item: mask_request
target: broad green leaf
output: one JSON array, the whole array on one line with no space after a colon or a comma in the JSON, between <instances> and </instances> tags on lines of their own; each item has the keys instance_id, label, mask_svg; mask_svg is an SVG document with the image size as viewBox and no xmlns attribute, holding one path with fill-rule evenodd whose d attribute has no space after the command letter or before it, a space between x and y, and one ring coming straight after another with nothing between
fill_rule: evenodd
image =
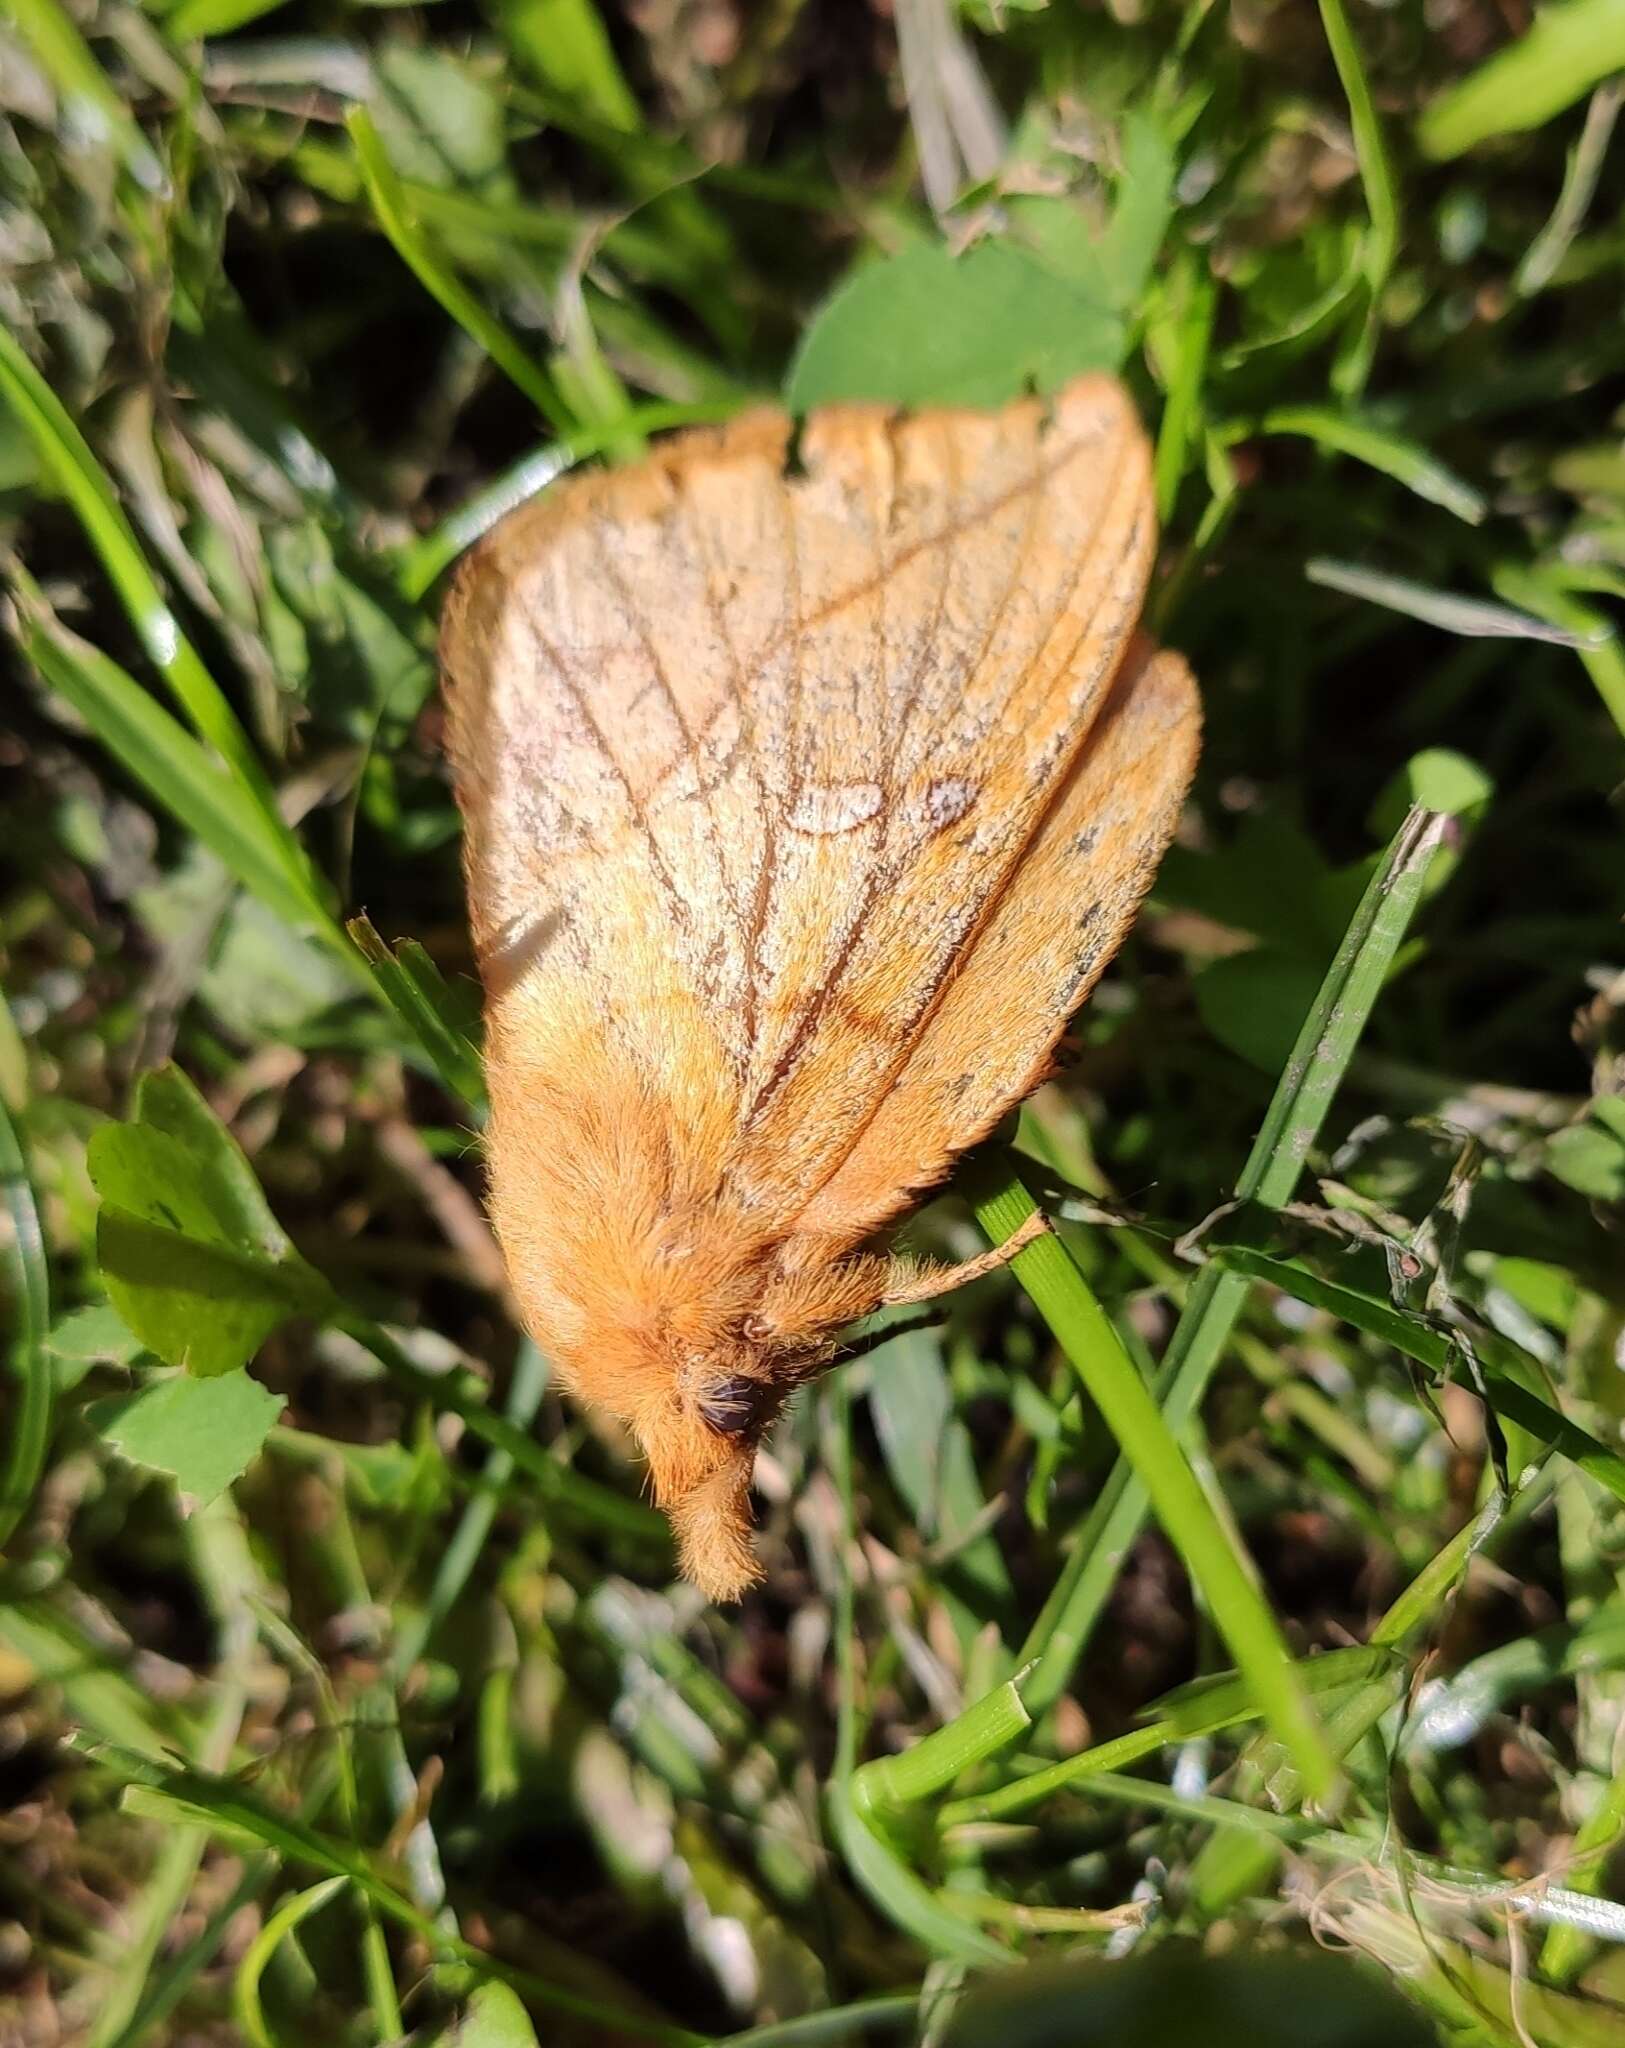
<instances>
[{"instance_id":1,"label":"broad green leaf","mask_svg":"<svg viewBox=\"0 0 1625 2048\"><path fill-rule=\"evenodd\" d=\"M280 1260L291 1254L290 1242L272 1214L246 1157L187 1076L177 1066L169 1065L142 1076L136 1095L137 1127L156 1131L186 1151L195 1163L195 1173L228 1240L241 1242Z\"/></svg>"},{"instance_id":2,"label":"broad green leaf","mask_svg":"<svg viewBox=\"0 0 1625 2048\"><path fill-rule=\"evenodd\" d=\"M1103 256L1103 235L1100 220L1078 195L1014 194L1003 204L1011 243L1059 278L1101 304L1113 303Z\"/></svg>"},{"instance_id":3,"label":"broad green leaf","mask_svg":"<svg viewBox=\"0 0 1625 2048\"><path fill-rule=\"evenodd\" d=\"M199 995L226 1030L247 1044L307 1044L332 1031L335 1014L344 1012L348 1029L359 1034L373 1020L361 1018L354 976L331 950L295 936L258 901L243 894L226 908L208 964L198 978Z\"/></svg>"},{"instance_id":4,"label":"broad green leaf","mask_svg":"<svg viewBox=\"0 0 1625 2048\"><path fill-rule=\"evenodd\" d=\"M1625 1200L1625 1143L1598 1123L1586 1122L1558 1131L1547 1143L1544 1156L1549 1171L1566 1185L1595 1200L1613 1202Z\"/></svg>"},{"instance_id":5,"label":"broad green leaf","mask_svg":"<svg viewBox=\"0 0 1625 2048\"><path fill-rule=\"evenodd\" d=\"M138 1339L165 1361L205 1378L243 1365L272 1331L294 1314L323 1314L333 1303L327 1283L298 1256L267 1207L245 1157L184 1076L169 1067L145 1078L138 1092L136 1121L103 1126L92 1135L87 1155L90 1176L102 1200L97 1236L98 1257L113 1306Z\"/></svg>"},{"instance_id":6,"label":"broad green leaf","mask_svg":"<svg viewBox=\"0 0 1625 2048\"><path fill-rule=\"evenodd\" d=\"M522 2001L508 1985L490 1980L473 1991L461 2016L437 2038L439 2048L536 2048L536 2032Z\"/></svg>"},{"instance_id":7,"label":"broad green leaf","mask_svg":"<svg viewBox=\"0 0 1625 2048\"><path fill-rule=\"evenodd\" d=\"M1262 948L1220 958L1194 977L1196 1004L1204 1025L1220 1043L1263 1072L1274 1076L1284 1067L1322 979L1322 968L1301 956Z\"/></svg>"},{"instance_id":8,"label":"broad green leaf","mask_svg":"<svg viewBox=\"0 0 1625 2048\"><path fill-rule=\"evenodd\" d=\"M1334 2048L1431 2048L1437 2038L1429 2021L1380 1975L1328 1954L1205 1955L1174 1943L1149 1956L1124 1962L1084 1961L993 1973L956 2008L942 2048L1051 2048L1051 2044L1131 2043L1139 2048Z\"/></svg>"},{"instance_id":9,"label":"broad green leaf","mask_svg":"<svg viewBox=\"0 0 1625 2048\"><path fill-rule=\"evenodd\" d=\"M369 104L373 121L398 174L427 186L449 188L472 186L492 194L509 192L513 183L507 171L503 99L471 67L445 48L414 48L398 41L387 45L373 63L377 88Z\"/></svg>"},{"instance_id":10,"label":"broad green leaf","mask_svg":"<svg viewBox=\"0 0 1625 2048\"><path fill-rule=\"evenodd\" d=\"M633 133L641 127L638 105L620 68L600 16L590 0L501 0L499 18L502 31L538 77L588 114L616 130Z\"/></svg>"},{"instance_id":11,"label":"broad green leaf","mask_svg":"<svg viewBox=\"0 0 1625 2048\"><path fill-rule=\"evenodd\" d=\"M1602 1125L1625 1145L1625 1096L1615 1095L1600 1095L1593 1099L1590 1105L1590 1114L1595 1121Z\"/></svg>"},{"instance_id":12,"label":"broad green leaf","mask_svg":"<svg viewBox=\"0 0 1625 2048\"><path fill-rule=\"evenodd\" d=\"M173 1476L180 1492L202 1505L216 1498L248 1467L286 1403L244 1372L203 1380L184 1373L162 1378L131 1395L94 1404L88 1413L106 1440L129 1461Z\"/></svg>"},{"instance_id":13,"label":"broad green leaf","mask_svg":"<svg viewBox=\"0 0 1625 2048\"><path fill-rule=\"evenodd\" d=\"M59 1394L79 1384L96 1364L129 1365L142 1355L144 1347L125 1325L110 1304L100 1303L76 1310L56 1321L46 1341L45 1350L53 1362L56 1388Z\"/></svg>"},{"instance_id":14,"label":"broad green leaf","mask_svg":"<svg viewBox=\"0 0 1625 2048\"><path fill-rule=\"evenodd\" d=\"M906 405L996 406L1031 388L1052 393L1081 371L1117 368L1124 349L1123 323L1114 311L1006 242L987 240L957 258L939 246L919 246L864 268L839 287L815 318L792 366L785 395L793 412L843 400L874 400Z\"/></svg>"},{"instance_id":15,"label":"broad green leaf","mask_svg":"<svg viewBox=\"0 0 1625 2048\"><path fill-rule=\"evenodd\" d=\"M1464 755L1446 748L1427 748L1416 754L1382 791L1368 821L1373 832L1389 837L1414 803L1445 815L1457 817L1484 807L1494 794L1495 784L1482 767Z\"/></svg>"},{"instance_id":16,"label":"broad green leaf","mask_svg":"<svg viewBox=\"0 0 1625 2048\"><path fill-rule=\"evenodd\" d=\"M1512 1297L1528 1313L1558 1331L1568 1331L1580 1298L1580 1289L1574 1275L1562 1266L1521 1256L1511 1255L1486 1259L1491 1283Z\"/></svg>"},{"instance_id":17,"label":"broad green leaf","mask_svg":"<svg viewBox=\"0 0 1625 2048\"><path fill-rule=\"evenodd\" d=\"M1157 880L1158 900L1200 913L1220 923L1254 935L1265 944L1323 965L1334 949L1365 878L1352 886L1330 868L1313 840L1281 810L1271 808L1245 816L1228 846L1200 857L1177 846L1171 849Z\"/></svg>"}]
</instances>

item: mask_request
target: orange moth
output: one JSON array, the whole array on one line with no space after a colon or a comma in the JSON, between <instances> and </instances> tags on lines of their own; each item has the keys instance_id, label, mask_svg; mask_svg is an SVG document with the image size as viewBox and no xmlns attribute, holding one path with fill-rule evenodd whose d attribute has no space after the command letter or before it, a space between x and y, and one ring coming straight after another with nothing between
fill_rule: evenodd
<instances>
[{"instance_id":1,"label":"orange moth","mask_svg":"<svg viewBox=\"0 0 1625 2048\"><path fill-rule=\"evenodd\" d=\"M630 467L573 474L507 516L465 561L446 608L442 649L472 927L486 993L490 1206L523 1320L574 1393L631 1425L693 1581L714 1598L734 1598L757 1577L748 1500L756 1445L791 1391L831 1362L839 1329L886 1301L923 1299L1007 1254L923 1273L881 1249L886 1232L1047 1073L1057 1040L1123 937L1172 831L1198 752L1199 706L1187 668L1136 633L1155 541L1149 449L1124 390L1096 375L990 413L831 406L794 428L776 409L673 437Z\"/></svg>"}]
</instances>

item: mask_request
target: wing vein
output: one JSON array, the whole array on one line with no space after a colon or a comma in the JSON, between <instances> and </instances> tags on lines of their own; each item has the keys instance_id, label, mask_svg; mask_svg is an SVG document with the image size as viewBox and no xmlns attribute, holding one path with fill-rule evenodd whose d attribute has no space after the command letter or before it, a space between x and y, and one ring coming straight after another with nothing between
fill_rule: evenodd
<instances>
[{"instance_id":1,"label":"wing vein","mask_svg":"<svg viewBox=\"0 0 1625 2048\"><path fill-rule=\"evenodd\" d=\"M720 831L704 762L678 692L666 668L647 619L613 561L605 539L602 507L595 504L588 524L597 567L643 651L654 680L680 736L694 774L696 795L704 810L707 836L720 894L737 921L741 915L722 853ZM670 515L669 511L660 526L663 546L669 541Z\"/></svg>"},{"instance_id":2,"label":"wing vein","mask_svg":"<svg viewBox=\"0 0 1625 2048\"><path fill-rule=\"evenodd\" d=\"M647 808L591 707L591 695L573 665L543 631L532 613L527 612L524 622L535 646L553 668L597 751L607 763L624 794L629 815L647 844L653 868L681 925L686 929L690 921L688 905L680 892L653 828Z\"/></svg>"},{"instance_id":3,"label":"wing vein","mask_svg":"<svg viewBox=\"0 0 1625 2048\"><path fill-rule=\"evenodd\" d=\"M869 1109L845 1135L844 1145L806 1192L809 1202L853 1152L909 1057L956 970L962 968L1024 862L1038 832L1088 743L1088 731L1081 735L1068 766L1052 777L1052 787L1032 820L1029 831L977 901L967 906L954 936L898 1038L896 1054L886 1076L873 1088ZM816 1020L830 1003L855 949L862 925L877 899L881 870L874 870L852 927L844 939L827 982L821 985L769 1082L752 1105L752 1119L787 1073ZM1091 550L1082 550L1063 602L1055 608L1057 615L1069 609L1090 564ZM1137 545L1139 519L1132 520L1115 562L1119 570ZM1063 669L1069 666L1093 620L1082 621ZM1107 503L1114 502L1116 478ZM1017 493L1010 492L1004 502L1012 502Z\"/></svg>"}]
</instances>

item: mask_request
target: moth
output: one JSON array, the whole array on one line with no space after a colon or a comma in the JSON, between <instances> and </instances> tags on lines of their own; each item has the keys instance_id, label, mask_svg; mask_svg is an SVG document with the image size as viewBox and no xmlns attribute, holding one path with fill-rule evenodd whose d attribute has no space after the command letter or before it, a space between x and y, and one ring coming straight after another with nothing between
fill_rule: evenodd
<instances>
[{"instance_id":1,"label":"moth","mask_svg":"<svg viewBox=\"0 0 1625 2048\"><path fill-rule=\"evenodd\" d=\"M523 1320L573 1393L631 1426L690 1578L713 1599L734 1598L756 1578L749 1497L755 1449L790 1393L833 1361L837 1331L888 1301L925 1298L1004 1255L924 1272L884 1250L885 1234L1047 1073L1058 1038L1125 934L1173 829L1198 753L1199 706L1187 667L1136 632L1156 539L1149 449L1128 397L1115 380L1094 376L991 412L830 406L795 427L773 408L671 438L631 466L570 475L506 516L465 560L446 605L441 654L471 922L486 1001L489 1204Z\"/></svg>"}]
</instances>

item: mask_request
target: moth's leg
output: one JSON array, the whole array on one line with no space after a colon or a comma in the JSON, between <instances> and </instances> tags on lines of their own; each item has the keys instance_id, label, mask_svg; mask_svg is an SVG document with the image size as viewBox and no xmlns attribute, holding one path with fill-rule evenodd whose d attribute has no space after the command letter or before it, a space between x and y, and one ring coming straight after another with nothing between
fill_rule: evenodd
<instances>
[{"instance_id":1,"label":"moth's leg","mask_svg":"<svg viewBox=\"0 0 1625 2048\"><path fill-rule=\"evenodd\" d=\"M1035 1210L1006 1241L982 1255L954 1265L931 1265L921 1268L905 1260L894 1261L894 1279L882 1298L882 1305L900 1305L928 1300L987 1275L1009 1263L1019 1252L1049 1228L1046 1216Z\"/></svg>"}]
</instances>

